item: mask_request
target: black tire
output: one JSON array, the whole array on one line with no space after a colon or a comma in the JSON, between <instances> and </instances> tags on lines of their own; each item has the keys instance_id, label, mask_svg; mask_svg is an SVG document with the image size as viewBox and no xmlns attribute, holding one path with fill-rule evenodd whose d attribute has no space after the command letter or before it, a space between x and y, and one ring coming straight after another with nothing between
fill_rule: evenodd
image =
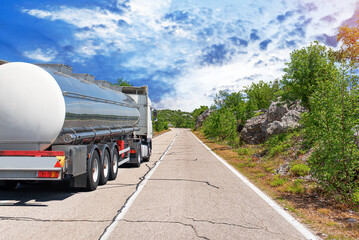
<instances>
[{"instance_id":1,"label":"black tire","mask_svg":"<svg viewBox=\"0 0 359 240\"><path fill-rule=\"evenodd\" d=\"M112 159L109 170L110 170L109 179L110 180L115 180L117 178L118 170L119 155L116 147L115 149L114 147Z\"/></svg>"},{"instance_id":2,"label":"black tire","mask_svg":"<svg viewBox=\"0 0 359 240\"><path fill-rule=\"evenodd\" d=\"M100 158L98 152L95 150L92 155L90 159L88 160L87 173L87 190L92 191L96 189L99 183L100 175Z\"/></svg>"},{"instance_id":3,"label":"black tire","mask_svg":"<svg viewBox=\"0 0 359 240\"><path fill-rule=\"evenodd\" d=\"M133 166L137 168L140 167L141 163L142 163L141 150L141 145L139 142L136 147L136 161L137 162L133 163Z\"/></svg>"},{"instance_id":4,"label":"black tire","mask_svg":"<svg viewBox=\"0 0 359 240\"><path fill-rule=\"evenodd\" d=\"M105 185L109 179L110 171L110 166L111 160L109 152L106 150L104 150L103 157L103 161L101 162L100 171L100 176L99 185Z\"/></svg>"},{"instance_id":5,"label":"black tire","mask_svg":"<svg viewBox=\"0 0 359 240\"><path fill-rule=\"evenodd\" d=\"M0 190L14 190L18 184L18 181L15 181L7 180L5 181L4 182L4 186L0 186Z\"/></svg>"}]
</instances>

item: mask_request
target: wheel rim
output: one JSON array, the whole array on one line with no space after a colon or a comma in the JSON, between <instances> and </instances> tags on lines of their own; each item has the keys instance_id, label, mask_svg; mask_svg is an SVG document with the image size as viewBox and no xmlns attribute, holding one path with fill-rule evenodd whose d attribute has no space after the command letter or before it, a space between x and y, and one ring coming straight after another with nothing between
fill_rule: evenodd
<instances>
[{"instance_id":1,"label":"wheel rim","mask_svg":"<svg viewBox=\"0 0 359 240\"><path fill-rule=\"evenodd\" d=\"M92 170L92 174L93 182L97 182L99 173L99 169L98 160L97 158L93 158Z\"/></svg>"},{"instance_id":2,"label":"wheel rim","mask_svg":"<svg viewBox=\"0 0 359 240\"><path fill-rule=\"evenodd\" d=\"M108 176L109 172L108 169L109 171L108 165L109 167L109 159L106 153L104 157L103 173L104 177L106 178Z\"/></svg>"},{"instance_id":3,"label":"wheel rim","mask_svg":"<svg viewBox=\"0 0 359 240\"><path fill-rule=\"evenodd\" d=\"M113 166L112 164L113 169L113 173L116 173L118 169L118 155L116 154L114 154L113 159Z\"/></svg>"}]
</instances>

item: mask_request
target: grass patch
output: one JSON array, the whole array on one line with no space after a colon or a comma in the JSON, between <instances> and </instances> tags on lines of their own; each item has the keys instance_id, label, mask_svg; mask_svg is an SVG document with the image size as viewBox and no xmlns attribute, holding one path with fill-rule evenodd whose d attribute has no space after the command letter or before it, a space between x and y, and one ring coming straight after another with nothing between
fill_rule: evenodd
<instances>
[{"instance_id":1,"label":"grass patch","mask_svg":"<svg viewBox=\"0 0 359 240\"><path fill-rule=\"evenodd\" d=\"M310 167L305 164L297 164L292 166L291 171L294 175L295 176L304 176L308 175L310 171Z\"/></svg>"},{"instance_id":2,"label":"grass patch","mask_svg":"<svg viewBox=\"0 0 359 240\"><path fill-rule=\"evenodd\" d=\"M295 179L292 185L288 187L288 191L293 192L291 193L301 194L305 192L305 188L303 184L304 180L300 179Z\"/></svg>"},{"instance_id":3,"label":"grass patch","mask_svg":"<svg viewBox=\"0 0 359 240\"><path fill-rule=\"evenodd\" d=\"M270 184L272 187L276 187L281 186L285 184L286 180L282 178L278 175L276 175L272 178L274 179L270 182Z\"/></svg>"}]
</instances>

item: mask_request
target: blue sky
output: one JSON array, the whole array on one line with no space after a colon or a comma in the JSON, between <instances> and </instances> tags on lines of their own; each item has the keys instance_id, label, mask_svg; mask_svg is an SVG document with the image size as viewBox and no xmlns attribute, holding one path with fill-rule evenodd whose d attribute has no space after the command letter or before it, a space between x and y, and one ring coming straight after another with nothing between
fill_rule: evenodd
<instances>
[{"instance_id":1,"label":"blue sky","mask_svg":"<svg viewBox=\"0 0 359 240\"><path fill-rule=\"evenodd\" d=\"M283 69L291 51L308 45L313 41L317 40L331 47L338 47L335 36L339 26L346 24L353 24L359 11L359 3L354 0L319 0L313 1L301 0L273 1L212 0L68 0L1 0L0 5L0 59L36 63L62 63L72 66L74 72L93 74L96 79L114 82L121 77L131 82L136 86L149 85L150 95L155 107L191 111L201 105L212 105L215 94L220 90L237 91L259 80L269 81L279 78L283 75Z\"/></svg>"}]
</instances>

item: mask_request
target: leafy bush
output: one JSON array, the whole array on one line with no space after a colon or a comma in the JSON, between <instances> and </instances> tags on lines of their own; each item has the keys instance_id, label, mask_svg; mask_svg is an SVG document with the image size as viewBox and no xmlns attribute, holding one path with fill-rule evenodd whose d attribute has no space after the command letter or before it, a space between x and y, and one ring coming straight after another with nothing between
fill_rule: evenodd
<instances>
[{"instance_id":1,"label":"leafy bush","mask_svg":"<svg viewBox=\"0 0 359 240\"><path fill-rule=\"evenodd\" d=\"M321 186L326 190L333 193L340 198L344 200L352 200L352 196L354 192L359 186L359 180L358 176L359 170L359 150L355 143L354 132L355 127L359 125L359 94L357 78L351 73L346 65L342 63L335 72L335 78L319 84L317 90L310 98L311 111L304 118L305 133L307 138L314 142L316 145L308 163L314 175L318 180Z\"/></svg>"},{"instance_id":2,"label":"leafy bush","mask_svg":"<svg viewBox=\"0 0 359 240\"><path fill-rule=\"evenodd\" d=\"M285 185L283 184L287 181L284 179L280 178L280 176L279 175L275 175L273 178L273 179L270 183L271 186L275 187Z\"/></svg>"},{"instance_id":3,"label":"leafy bush","mask_svg":"<svg viewBox=\"0 0 359 240\"><path fill-rule=\"evenodd\" d=\"M287 190L293 193L300 194L305 192L305 189L303 184L304 180L300 179L295 179L293 184L290 186L289 186Z\"/></svg>"},{"instance_id":4,"label":"leafy bush","mask_svg":"<svg viewBox=\"0 0 359 240\"><path fill-rule=\"evenodd\" d=\"M269 138L265 144L267 146L268 150L268 156L272 157L280 153L282 153L286 150L291 147L292 143L292 139L297 133L295 129L293 132L289 132L277 135L273 135Z\"/></svg>"},{"instance_id":5,"label":"leafy bush","mask_svg":"<svg viewBox=\"0 0 359 240\"><path fill-rule=\"evenodd\" d=\"M208 137L215 138L217 138L222 141L226 139L228 141L232 141L232 143L237 136L238 135L236 131L236 119L233 113L230 109L226 108L222 108L212 113L206 120L203 125L203 130L204 134Z\"/></svg>"},{"instance_id":6,"label":"leafy bush","mask_svg":"<svg viewBox=\"0 0 359 240\"><path fill-rule=\"evenodd\" d=\"M319 82L334 78L335 76L335 64L330 53L325 46L320 45L318 42L315 42L308 47L293 51L290 55L291 61L285 64L288 66L284 70L285 74L281 82L283 86L284 90L282 94L283 99L292 101L300 99L303 105L309 109L310 109L309 98L316 90Z\"/></svg>"},{"instance_id":7,"label":"leafy bush","mask_svg":"<svg viewBox=\"0 0 359 240\"><path fill-rule=\"evenodd\" d=\"M291 169L292 173L296 176L304 176L308 175L310 171L310 167L309 167L305 164L297 164L291 167Z\"/></svg>"}]
</instances>

